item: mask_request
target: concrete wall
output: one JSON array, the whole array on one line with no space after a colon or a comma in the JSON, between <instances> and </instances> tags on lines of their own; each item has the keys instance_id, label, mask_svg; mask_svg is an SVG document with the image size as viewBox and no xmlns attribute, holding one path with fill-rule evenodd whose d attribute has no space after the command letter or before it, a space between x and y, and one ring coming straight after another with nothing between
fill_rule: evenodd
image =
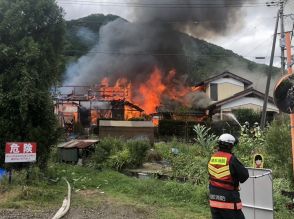
<instances>
[{"instance_id":1,"label":"concrete wall","mask_svg":"<svg viewBox=\"0 0 294 219\"><path fill-rule=\"evenodd\" d=\"M125 139L140 138L145 138L149 139L150 143L153 144L154 142L154 127L119 127L103 126L99 126L99 138L110 137L121 137Z\"/></svg>"}]
</instances>

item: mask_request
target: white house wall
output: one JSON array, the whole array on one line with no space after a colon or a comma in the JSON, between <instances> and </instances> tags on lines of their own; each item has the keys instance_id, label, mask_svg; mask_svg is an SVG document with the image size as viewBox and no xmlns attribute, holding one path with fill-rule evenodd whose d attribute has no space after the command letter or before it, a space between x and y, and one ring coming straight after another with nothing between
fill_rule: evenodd
<instances>
[{"instance_id":1,"label":"white house wall","mask_svg":"<svg viewBox=\"0 0 294 219\"><path fill-rule=\"evenodd\" d=\"M210 91L211 91L210 86L210 84L217 84L217 94L218 98L217 101L219 101L227 98L232 96L237 93L244 91L245 88L244 83L232 78L221 78L210 82L206 92L209 97L211 98Z\"/></svg>"},{"instance_id":2,"label":"white house wall","mask_svg":"<svg viewBox=\"0 0 294 219\"><path fill-rule=\"evenodd\" d=\"M213 81L210 83L214 83L218 84L227 83L242 87L243 87L244 90L244 83L241 82L232 78L221 78L219 79L218 79L214 81Z\"/></svg>"},{"instance_id":3,"label":"white house wall","mask_svg":"<svg viewBox=\"0 0 294 219\"><path fill-rule=\"evenodd\" d=\"M222 107L221 105L221 111L230 111L231 109L244 108L245 108L244 106L252 105L257 106L254 108L258 108L261 110L263 107L264 100L259 98L253 97L244 97L239 99L223 105ZM267 111L272 111L279 112L278 108L273 104L272 103L268 103L267 106Z\"/></svg>"}]
</instances>

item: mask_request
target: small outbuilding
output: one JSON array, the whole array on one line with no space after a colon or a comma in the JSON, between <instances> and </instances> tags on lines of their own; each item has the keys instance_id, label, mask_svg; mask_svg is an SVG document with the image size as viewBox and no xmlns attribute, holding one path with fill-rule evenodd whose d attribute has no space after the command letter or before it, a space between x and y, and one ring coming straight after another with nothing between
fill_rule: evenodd
<instances>
[{"instance_id":1,"label":"small outbuilding","mask_svg":"<svg viewBox=\"0 0 294 219\"><path fill-rule=\"evenodd\" d=\"M127 139L141 138L145 138L149 139L150 143L153 144L154 142L154 124L150 121L124 121L104 120L100 120L99 123L99 138L112 137L121 137Z\"/></svg>"},{"instance_id":2,"label":"small outbuilding","mask_svg":"<svg viewBox=\"0 0 294 219\"><path fill-rule=\"evenodd\" d=\"M78 159L82 159L90 155L95 149L95 144L96 144L100 141L98 140L84 139L86 140L72 140L68 142L63 143L59 145L58 146L59 152L58 150L59 156L60 163L61 162L69 162L76 163L80 160Z\"/></svg>"}]
</instances>

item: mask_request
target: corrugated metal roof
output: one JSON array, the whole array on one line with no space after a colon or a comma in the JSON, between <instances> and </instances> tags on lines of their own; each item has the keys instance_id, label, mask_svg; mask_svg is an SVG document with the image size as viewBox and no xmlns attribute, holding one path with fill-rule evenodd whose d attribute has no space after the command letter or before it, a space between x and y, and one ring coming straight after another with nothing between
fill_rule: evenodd
<instances>
[{"instance_id":1,"label":"corrugated metal roof","mask_svg":"<svg viewBox=\"0 0 294 219\"><path fill-rule=\"evenodd\" d=\"M100 120L99 122L99 126L101 126L106 127L104 126L111 127L152 127L153 129L154 125L152 122L153 121L123 121L105 120Z\"/></svg>"},{"instance_id":2,"label":"corrugated metal roof","mask_svg":"<svg viewBox=\"0 0 294 219\"><path fill-rule=\"evenodd\" d=\"M88 147L100 141L98 140L87 139L83 140L72 140L68 142L63 143L58 145L59 148L76 148L83 149Z\"/></svg>"}]
</instances>

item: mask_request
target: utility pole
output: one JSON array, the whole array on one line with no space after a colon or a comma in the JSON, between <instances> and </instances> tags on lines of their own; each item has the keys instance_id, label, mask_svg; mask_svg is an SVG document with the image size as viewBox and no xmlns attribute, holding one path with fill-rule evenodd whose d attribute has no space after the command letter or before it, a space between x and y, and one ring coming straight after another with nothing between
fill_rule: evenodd
<instances>
[{"instance_id":1,"label":"utility pole","mask_svg":"<svg viewBox=\"0 0 294 219\"><path fill-rule=\"evenodd\" d=\"M285 46L285 38L284 21L284 1L282 1L284 0L280 1L280 23L281 29L280 27L281 35L280 43L281 51L281 67L282 75L284 75L285 71L285 55L284 53L286 44Z\"/></svg>"},{"instance_id":2,"label":"utility pole","mask_svg":"<svg viewBox=\"0 0 294 219\"><path fill-rule=\"evenodd\" d=\"M291 32L287 32L286 35L285 43L286 47L287 55L287 66L288 74L293 74L292 69L292 65L293 65L292 61L291 42ZM290 120L291 134L292 152L292 164L293 176L294 174L294 114L292 114L294 113L290 114Z\"/></svg>"},{"instance_id":3,"label":"utility pole","mask_svg":"<svg viewBox=\"0 0 294 219\"><path fill-rule=\"evenodd\" d=\"M267 81L266 85L265 96L264 101L262 114L261 121L261 130L264 130L266 121L267 104L268 100L269 92L271 78L272 72L273 63L275 51L277 34L279 19L281 9L279 9L277 13L276 23L275 28L273 40L272 49L271 53L270 64L267 77Z\"/></svg>"}]
</instances>

